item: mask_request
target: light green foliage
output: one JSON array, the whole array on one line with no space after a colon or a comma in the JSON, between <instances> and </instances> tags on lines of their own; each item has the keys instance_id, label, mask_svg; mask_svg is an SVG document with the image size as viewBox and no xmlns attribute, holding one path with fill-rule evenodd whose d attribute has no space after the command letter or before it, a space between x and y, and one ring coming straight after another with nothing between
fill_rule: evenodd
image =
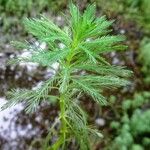
<instances>
[{"instance_id":1,"label":"light green foliage","mask_svg":"<svg viewBox=\"0 0 150 150\"><path fill-rule=\"evenodd\" d=\"M143 65L142 68L142 72L143 72L145 76L144 81L145 79L145 83L149 84L150 82L150 40L145 38L145 39L142 40L144 41L141 41L140 49L139 54L139 60L142 64Z\"/></svg>"},{"instance_id":2,"label":"light green foliage","mask_svg":"<svg viewBox=\"0 0 150 150\"><path fill-rule=\"evenodd\" d=\"M124 114L121 119L121 122L113 122L111 123L111 127L117 130L118 136L115 137L113 142L113 149L116 150L129 150L127 149L136 150L143 150L149 147L150 145L150 138L146 135L149 135L150 133L150 110L144 110L140 109L142 106L148 104L150 100L150 93L148 92L142 92L144 93L136 94L135 93L134 99L128 100L124 100L122 107L124 111ZM138 139L141 141L142 141L140 146L140 144L136 144L136 140ZM132 111L132 115L130 116L128 113L129 110Z\"/></svg>"},{"instance_id":3,"label":"light green foliage","mask_svg":"<svg viewBox=\"0 0 150 150\"><path fill-rule=\"evenodd\" d=\"M114 123L112 124L113 126L111 127L117 127L118 131L118 136L116 137L115 138L113 142L113 149L116 150L126 150L130 149L132 150L136 149L136 148L140 150L144 150L146 147L150 146L149 139L150 141L149 137L144 137L144 138L141 136L145 134L145 136L149 134L150 132L150 110L142 111L140 109L136 109L133 113L133 114L130 119L129 116L123 116L126 117L126 121L122 119L122 122L119 128L118 129L118 124L117 126L114 126ZM143 139L143 144L141 145L137 145L136 142L137 137L138 139L139 137L141 142ZM149 142L145 143L147 142L144 143L144 140L145 139Z\"/></svg>"},{"instance_id":4,"label":"light green foliage","mask_svg":"<svg viewBox=\"0 0 150 150\"><path fill-rule=\"evenodd\" d=\"M150 133L150 110L148 110L144 112L141 112L143 111L137 109L132 116L130 125L131 127L131 131L133 135L134 136L138 136L139 134L146 133Z\"/></svg>"},{"instance_id":5,"label":"light green foliage","mask_svg":"<svg viewBox=\"0 0 150 150\"><path fill-rule=\"evenodd\" d=\"M44 50L29 44L20 42L14 43L19 48L27 47L33 56L24 58L20 57L14 59L9 62L9 64L21 62L35 62L43 66L50 67L55 62L59 63L59 67L53 77L44 82L40 88L36 90L14 90L9 93L11 99L4 107L9 107L21 101L25 101L27 104L26 110L29 112L35 110L42 100L54 99L58 101L60 108L59 120L62 121L57 141L47 149L57 150L60 148L65 149L67 144L75 137L75 138L80 146L80 150L90 150L92 141L89 141L89 135L97 137L101 137L100 133L88 126L87 121L87 116L80 106L80 97L84 94L88 95L96 102L101 105L106 104L106 99L101 93L102 89L107 88L117 88L121 86L126 86L129 82L125 78L130 76L132 72L127 70L122 67L112 66L103 58L103 54L109 52L116 50L123 50L126 46L122 45L121 43L125 38L121 36L111 36L109 28L113 21L107 21L106 17L96 18L95 15L95 5L89 5L82 15L76 5L70 4L70 18L66 19L69 21L67 29L62 29L49 20L43 17L39 19L26 19L24 23L27 30L30 33L41 42L46 42L47 46ZM57 90L59 94L57 95L51 95L50 92L53 88ZM51 128L49 136L54 132ZM59 46L63 43L63 47Z\"/></svg>"},{"instance_id":6,"label":"light green foliage","mask_svg":"<svg viewBox=\"0 0 150 150\"><path fill-rule=\"evenodd\" d=\"M131 148L131 150L144 150L143 147L137 144L133 144Z\"/></svg>"}]
</instances>

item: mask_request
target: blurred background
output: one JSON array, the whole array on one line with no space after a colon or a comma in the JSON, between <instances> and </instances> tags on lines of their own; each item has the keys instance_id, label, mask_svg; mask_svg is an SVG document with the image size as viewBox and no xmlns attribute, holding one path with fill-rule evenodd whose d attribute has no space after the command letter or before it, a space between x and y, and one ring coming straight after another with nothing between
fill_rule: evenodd
<instances>
[{"instance_id":1,"label":"blurred background","mask_svg":"<svg viewBox=\"0 0 150 150\"><path fill-rule=\"evenodd\" d=\"M82 105L89 115L88 121L96 126L96 127L104 136L103 138L98 140L92 150L150 150L150 67L150 0L81 0L74 0L74 2L79 5L80 9L84 10L89 3L95 2L97 7L97 16L106 15L108 19L112 19L115 20L113 27L113 34L122 34L127 37L126 44L129 48L123 52L113 52L106 55L106 58L114 65L125 66L134 72L130 86L116 90L104 91L104 95L108 98L109 105L101 108L94 103L90 101L88 97L83 97ZM13 47L11 46L10 42L14 40L27 40L35 45L44 47L46 43L40 43L25 31L22 21L24 17L39 17L40 13L52 20L60 26L65 26L65 25L62 13L68 14L68 7L69 1L67 0L0 0L0 107L9 100L6 96L6 92L13 88L26 88L31 89L35 88L41 84L43 80L51 76L52 72L48 68L44 68L32 63L22 63L16 66L12 65L6 65L7 60L18 55L28 55L27 50L18 51ZM0 112L0 150L41 150L41 141L47 136L47 131L58 115L58 107L52 104L42 103L36 112L30 115L25 113L23 104L19 104L15 106ZM71 143L67 150L79 150L75 143Z\"/></svg>"}]
</instances>

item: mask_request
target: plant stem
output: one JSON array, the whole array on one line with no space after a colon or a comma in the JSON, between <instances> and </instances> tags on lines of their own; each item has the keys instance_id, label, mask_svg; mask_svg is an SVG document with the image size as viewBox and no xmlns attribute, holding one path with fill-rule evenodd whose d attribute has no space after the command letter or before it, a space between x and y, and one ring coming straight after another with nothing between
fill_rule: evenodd
<instances>
[{"instance_id":1,"label":"plant stem","mask_svg":"<svg viewBox=\"0 0 150 150\"><path fill-rule=\"evenodd\" d=\"M63 145L62 148L64 150L65 148L66 137L67 131L67 127L65 110L66 112L65 108L66 110L65 106L66 102L65 101L66 97L65 94L66 90L62 92L60 92L60 115L61 125L60 134L61 134L56 143L53 145L52 150L58 150L58 148L62 145ZM69 67L72 59L74 55L75 50L77 46L77 42L75 39L74 41L71 48L69 49L71 49L70 53L67 58L67 60L65 66Z\"/></svg>"},{"instance_id":2,"label":"plant stem","mask_svg":"<svg viewBox=\"0 0 150 150\"><path fill-rule=\"evenodd\" d=\"M65 146L66 135L67 131L67 127L65 115L65 94L61 93L60 96L60 116L61 124L60 135L58 139L51 148L47 149L50 150L58 150L59 149L62 144L63 146L62 150L63 149L64 150Z\"/></svg>"},{"instance_id":3,"label":"plant stem","mask_svg":"<svg viewBox=\"0 0 150 150\"><path fill-rule=\"evenodd\" d=\"M61 133L63 137L63 141L65 142L65 140L67 129L65 115L65 96L66 95L62 94L60 96L60 110L61 124L62 124L61 127Z\"/></svg>"}]
</instances>

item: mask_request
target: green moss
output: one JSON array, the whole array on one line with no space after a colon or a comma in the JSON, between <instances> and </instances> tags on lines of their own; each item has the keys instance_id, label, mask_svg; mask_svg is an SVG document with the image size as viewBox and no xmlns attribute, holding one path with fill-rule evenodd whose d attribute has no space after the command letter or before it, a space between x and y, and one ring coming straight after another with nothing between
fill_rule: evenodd
<instances>
[{"instance_id":1,"label":"green moss","mask_svg":"<svg viewBox=\"0 0 150 150\"><path fill-rule=\"evenodd\" d=\"M141 70L143 73L145 77L144 79L145 83L149 84L150 82L150 39L144 38L146 39L143 39L140 46L139 55L139 61L142 65L142 70Z\"/></svg>"},{"instance_id":2,"label":"green moss","mask_svg":"<svg viewBox=\"0 0 150 150\"><path fill-rule=\"evenodd\" d=\"M144 150L145 146L149 145L149 141L150 141L148 137L144 138L142 136L139 136L145 134L146 135L150 133L150 110L144 111L142 111L138 109L134 111L132 117L131 115L131 119L129 116L126 116L127 120L129 120L128 122L122 119L122 125L118 123L115 123L119 128L115 128L118 130L118 136L116 137L115 138L113 142L113 149L116 150L125 150L123 149L129 150L127 149L135 150L137 149L142 150L142 149ZM141 145L136 145L136 139L140 137L141 141L143 138L143 144ZM114 126L114 122L112 125L112 127Z\"/></svg>"},{"instance_id":3,"label":"green moss","mask_svg":"<svg viewBox=\"0 0 150 150\"><path fill-rule=\"evenodd\" d=\"M142 146L137 144L133 144L131 148L131 150L144 150Z\"/></svg>"},{"instance_id":4,"label":"green moss","mask_svg":"<svg viewBox=\"0 0 150 150\"><path fill-rule=\"evenodd\" d=\"M130 120L130 128L133 136L137 136L141 134L148 133L150 133L150 110L144 111L138 109L136 110L135 110Z\"/></svg>"},{"instance_id":5,"label":"green moss","mask_svg":"<svg viewBox=\"0 0 150 150\"><path fill-rule=\"evenodd\" d=\"M141 93L135 93L133 99L127 99L123 101L122 106L123 110L126 111L130 109L134 109L133 110L137 108L139 108L143 105L149 102L150 94L149 92L143 92Z\"/></svg>"},{"instance_id":6,"label":"green moss","mask_svg":"<svg viewBox=\"0 0 150 150\"><path fill-rule=\"evenodd\" d=\"M150 134L150 110L143 110L141 109L143 105L149 104L150 94L149 92L143 92L141 93L135 94L133 99L128 99L123 101L122 107L123 113L124 114L119 122L113 121L111 124L111 128L115 129L117 134L117 135L114 139L111 146L113 150L143 150L150 146L150 140L148 136L146 136ZM141 142L142 140L141 144L138 144L138 138Z\"/></svg>"}]
</instances>

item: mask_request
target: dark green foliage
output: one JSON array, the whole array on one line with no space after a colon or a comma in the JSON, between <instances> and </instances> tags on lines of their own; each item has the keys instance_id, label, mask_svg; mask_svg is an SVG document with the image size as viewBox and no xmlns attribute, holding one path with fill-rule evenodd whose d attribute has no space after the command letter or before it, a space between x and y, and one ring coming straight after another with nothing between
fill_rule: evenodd
<instances>
[{"instance_id":1,"label":"dark green foliage","mask_svg":"<svg viewBox=\"0 0 150 150\"><path fill-rule=\"evenodd\" d=\"M46 81L44 83L39 89L31 91L32 90L14 90L10 92L10 101L5 106L6 108L15 104L21 101L25 101L27 105L26 110L29 112L35 110L37 106L42 100L53 99L57 99L60 107L59 119L61 122L60 132L57 140L49 149L58 150L60 147L64 150L66 146L75 136L75 138L80 146L80 150L87 150L91 149L91 144L89 141L89 135L93 134L97 137L101 137L101 134L96 130L89 127L87 121L87 117L79 104L80 104L80 97L85 94L91 97L96 102L101 105L106 105L106 99L102 94L102 90L108 88L116 88L130 84L125 78L130 76L132 72L127 70L122 67L111 66L103 57L103 54L109 52L116 50L124 50L125 46L121 44L125 39L123 36L113 35L115 36L110 35L110 27L113 21L107 21L105 17L95 18L95 5L89 5L82 15L76 5L70 4L70 16L67 29L62 29L49 20L43 17L39 19L27 19L23 21L27 30L30 33L41 42L46 42L47 48L43 49L24 43L18 42L14 44L20 48L27 47L33 56L24 58L20 57L10 60L9 64L21 62L35 62L43 66L50 67L55 62L59 63L59 67L53 77ZM54 88L60 93L57 95L51 95L49 92ZM59 46L63 43L63 47ZM53 132L51 128L49 132Z\"/></svg>"},{"instance_id":2,"label":"dark green foliage","mask_svg":"<svg viewBox=\"0 0 150 150\"><path fill-rule=\"evenodd\" d=\"M145 38L145 40L144 38L142 42L141 40L141 43L139 53L139 61L142 65L142 71L144 75L144 80L146 84L149 84L150 82L150 40Z\"/></svg>"}]
</instances>

